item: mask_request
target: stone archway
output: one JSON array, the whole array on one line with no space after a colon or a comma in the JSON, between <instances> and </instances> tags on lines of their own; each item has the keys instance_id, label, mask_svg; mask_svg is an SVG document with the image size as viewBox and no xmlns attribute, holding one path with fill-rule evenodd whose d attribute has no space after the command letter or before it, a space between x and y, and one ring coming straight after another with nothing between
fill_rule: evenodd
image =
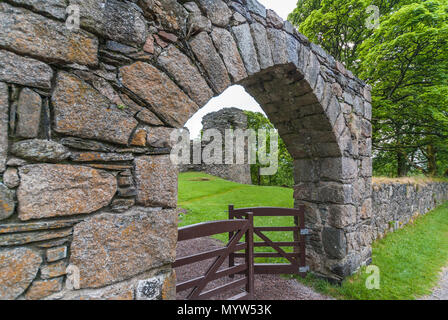
<instances>
[{"instance_id":1,"label":"stone archway","mask_svg":"<svg viewBox=\"0 0 448 320\"><path fill-rule=\"evenodd\" d=\"M20 180L5 193L13 204L11 193L17 194L17 209L4 218L6 234L17 231L45 230L49 235L66 230L63 235L38 239L42 241L67 238L58 245L66 250L60 272L46 277L56 267L39 257L56 249L50 244L37 248L32 241L13 242L17 237L3 238L4 253L12 262L4 268L23 263L21 250L30 250L36 256L20 284L0 284L0 294L11 299L21 296L42 297L51 294L64 298L169 298L174 283L169 263L173 261L176 241L176 217L177 173L169 160L169 133L172 128L180 128L207 101L233 84L241 84L258 101L280 133L295 161L295 202L307 206L307 226L312 232L308 243L309 263L315 274L340 281L370 258L371 176L371 109L369 88L319 47L311 43L286 22L254 0L224 1L219 0L169 1L69 0L80 8L80 31L65 30L60 4L42 8L30 4L23 8L19 0L0 4L0 19L8 32L0 34L0 59L6 67L0 68L1 104L8 113L14 110L14 127L9 123L10 142L3 143L0 154L9 173ZM80 273L80 291L72 291L63 286L64 266L69 263L77 267ZM23 111L21 100L35 102L38 112ZM31 133L20 130L25 119L36 128ZM45 28L37 33L35 26L43 24ZM54 281L54 286L48 294L48 283ZM151 291L150 297L142 293Z\"/></svg>"},{"instance_id":2,"label":"stone archway","mask_svg":"<svg viewBox=\"0 0 448 320\"><path fill-rule=\"evenodd\" d=\"M178 42L163 49L157 61L159 70L165 71L193 101L187 102L181 93L172 101L177 118L171 125L182 124L213 95L218 94L234 83L242 84L261 105L278 130L295 160L296 168L295 200L297 204L302 203L308 205L308 227L314 231L309 246L311 268L320 274L341 279L352 272L369 257L368 241L362 240L368 233L368 224L362 221L370 216L371 207L370 194L371 162L370 157L370 104L368 100L369 89L318 46L310 43L287 22L283 22L273 11L266 10L252 1L245 5L234 2L229 6L223 1L204 1L185 5L189 14L187 29L188 38L183 45ZM141 86L154 72L159 73L154 66L138 63L121 69L121 74L124 86L130 89L149 104L154 105L155 98L150 92L150 88ZM165 101L158 107L166 107Z\"/></svg>"}]
</instances>

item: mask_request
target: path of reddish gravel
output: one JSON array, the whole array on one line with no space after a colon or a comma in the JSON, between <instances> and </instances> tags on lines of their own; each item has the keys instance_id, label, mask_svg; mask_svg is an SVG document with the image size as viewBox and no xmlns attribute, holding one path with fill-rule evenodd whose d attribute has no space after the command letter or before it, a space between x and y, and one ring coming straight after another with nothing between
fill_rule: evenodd
<instances>
[{"instance_id":1,"label":"path of reddish gravel","mask_svg":"<svg viewBox=\"0 0 448 320\"><path fill-rule=\"evenodd\" d=\"M277 275L255 275L255 300L323 300L329 298L320 294L292 279L285 279ZM180 242L177 249L177 256L180 257L211 250L222 247L222 243L217 240L210 238L200 238L195 240ZM176 270L178 282L189 280L198 277L203 276L214 259L210 259L199 263L178 268ZM208 290L232 281L228 278L223 278L209 284L205 290ZM238 294L242 290L237 290L215 297L215 299L223 300L231 296ZM178 294L176 299L180 300L184 299L189 291L185 291ZM227 260L221 268L229 266Z\"/></svg>"}]
</instances>

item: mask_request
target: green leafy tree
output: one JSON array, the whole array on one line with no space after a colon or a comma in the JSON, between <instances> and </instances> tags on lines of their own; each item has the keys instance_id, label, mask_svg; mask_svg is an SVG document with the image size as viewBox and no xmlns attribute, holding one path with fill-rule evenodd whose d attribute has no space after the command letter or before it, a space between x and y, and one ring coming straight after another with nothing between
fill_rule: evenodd
<instances>
[{"instance_id":1,"label":"green leafy tree","mask_svg":"<svg viewBox=\"0 0 448 320\"><path fill-rule=\"evenodd\" d=\"M293 12L289 14L288 19L294 25L298 26L302 24L315 10L319 10L321 7L322 0L299 0L297 3L296 7L293 11Z\"/></svg>"},{"instance_id":2,"label":"green leafy tree","mask_svg":"<svg viewBox=\"0 0 448 320\"><path fill-rule=\"evenodd\" d=\"M417 2L409 0L299 0L296 9L288 16L288 20L295 25L299 27L299 31L305 35L312 41L319 44L334 57L345 64L348 68L356 73L358 70L358 58L359 48L362 43L371 36L374 30L366 26L366 22L371 20L372 16L372 12L368 10L368 6L376 6L379 11L379 18L383 18L406 4Z\"/></svg>"},{"instance_id":3,"label":"green leafy tree","mask_svg":"<svg viewBox=\"0 0 448 320\"><path fill-rule=\"evenodd\" d=\"M308 37L313 42L319 44L329 53L338 60L346 64L347 67L353 69L356 65L358 49L365 39L370 36L371 30L365 27L365 22L370 15L366 10L367 6L371 4L368 0L302 0L298 2L298 7L289 16L289 20L294 24L299 27L299 31Z\"/></svg>"},{"instance_id":4,"label":"green leafy tree","mask_svg":"<svg viewBox=\"0 0 448 320\"><path fill-rule=\"evenodd\" d=\"M253 182L259 185L267 185L286 186L290 187L294 185L293 168L293 161L292 157L287 150L286 146L282 139L279 136L278 149L278 170L276 174L271 176L264 176L260 175L260 170L263 166L259 161L258 154L256 164L251 165L251 174ZM268 148L267 152L269 153L270 139L269 130L274 129L273 124L262 113L256 112L244 111L248 118L248 128L254 130L257 134L257 142L258 140L258 130L262 129L266 130L267 136L267 144Z\"/></svg>"},{"instance_id":5,"label":"green leafy tree","mask_svg":"<svg viewBox=\"0 0 448 320\"><path fill-rule=\"evenodd\" d=\"M313 41L321 44L329 53L342 62L357 75L372 85L373 111L374 174L402 176L420 173L432 175L448 174L447 125L448 108L447 99L447 52L447 18L448 4L447 0L371 0L299 0L297 7L288 19ZM380 19L379 29L368 29L365 24L370 14L366 9L370 4L379 7Z\"/></svg>"},{"instance_id":6,"label":"green leafy tree","mask_svg":"<svg viewBox=\"0 0 448 320\"><path fill-rule=\"evenodd\" d=\"M395 159L397 176L404 176L413 171L434 175L439 174L437 152L445 152L448 135L447 117L448 113L447 83L448 75L448 26L447 1L442 1L429 1L407 5L392 13L385 19L371 37L362 44L360 51L361 68L360 76L372 84L374 142L374 148L380 152L383 159Z\"/></svg>"}]
</instances>

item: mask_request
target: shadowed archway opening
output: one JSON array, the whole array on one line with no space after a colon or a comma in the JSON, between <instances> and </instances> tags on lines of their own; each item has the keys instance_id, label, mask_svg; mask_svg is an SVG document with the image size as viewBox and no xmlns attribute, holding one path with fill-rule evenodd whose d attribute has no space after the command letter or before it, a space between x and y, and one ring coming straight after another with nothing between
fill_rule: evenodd
<instances>
[{"instance_id":1,"label":"shadowed archway opening","mask_svg":"<svg viewBox=\"0 0 448 320\"><path fill-rule=\"evenodd\" d=\"M294 161L294 198L295 208L303 204L307 208L306 225L312 232L307 244L308 260L312 270L318 275L338 281L352 272L369 257L370 251L365 249L363 253L349 251L355 245L349 245L343 220L353 219L361 210L365 195L354 189L361 185L360 190L365 190L369 182L362 177L358 177L359 162L352 156L353 146L352 134L346 123L347 117L333 91L327 89L335 86L326 85L318 73L310 80L311 73L303 74L293 62L270 67L237 82L255 99L278 131ZM350 225L352 231L360 226Z\"/></svg>"},{"instance_id":2,"label":"shadowed archway opening","mask_svg":"<svg viewBox=\"0 0 448 320\"><path fill-rule=\"evenodd\" d=\"M138 62L120 69L122 84L145 102L163 121L166 126L181 128L199 108L234 84L240 84L256 99L279 132L295 162L294 198L296 205L304 204L307 208L306 223L311 232L308 243L309 263L311 270L320 275L339 280L352 273L369 260L371 242L374 237L371 224L371 111L369 87L328 54L319 46L311 43L288 22L284 22L271 10L267 10L256 1L249 1L239 5L233 3L228 6L226 2L203 0L186 5L162 4L161 7L171 14L157 17L160 23L171 28L176 37L169 37L176 43L171 45L156 40L167 36L161 32L154 38L159 50L151 63ZM183 34L179 29L186 22L189 31ZM173 8L184 10L185 15L179 15ZM169 22L177 22L177 30Z\"/></svg>"}]
</instances>

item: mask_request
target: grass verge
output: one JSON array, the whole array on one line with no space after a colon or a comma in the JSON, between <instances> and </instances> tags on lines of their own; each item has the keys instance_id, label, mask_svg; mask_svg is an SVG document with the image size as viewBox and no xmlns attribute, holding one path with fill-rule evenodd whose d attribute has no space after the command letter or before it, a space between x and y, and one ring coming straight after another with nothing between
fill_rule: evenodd
<instances>
[{"instance_id":1,"label":"grass verge","mask_svg":"<svg viewBox=\"0 0 448 320\"><path fill-rule=\"evenodd\" d=\"M440 276L440 271L448 263L448 203L445 204L417 219L414 224L407 226L375 242L372 249L372 264L380 268L380 289L369 290L365 285L368 275L364 266L359 272L345 280L341 286L333 285L323 280L317 279L311 275L304 279L297 278L301 282L324 294L333 296L338 299L365 300L412 300L431 293L431 289L436 286Z\"/></svg>"}]
</instances>

